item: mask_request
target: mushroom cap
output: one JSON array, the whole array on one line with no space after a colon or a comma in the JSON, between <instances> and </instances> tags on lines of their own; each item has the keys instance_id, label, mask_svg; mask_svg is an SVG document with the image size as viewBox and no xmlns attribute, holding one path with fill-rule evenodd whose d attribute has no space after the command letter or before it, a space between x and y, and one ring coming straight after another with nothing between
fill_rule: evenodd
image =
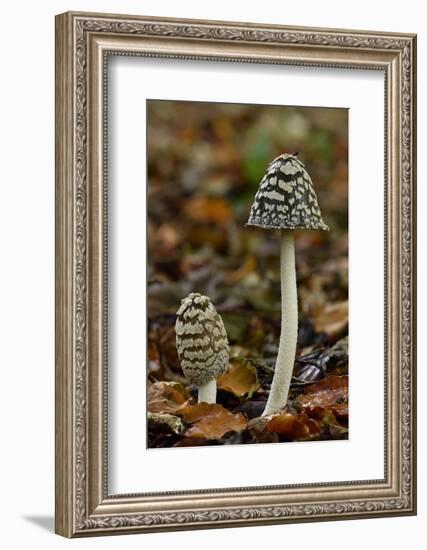
<instances>
[{"instance_id":1,"label":"mushroom cap","mask_svg":"<svg viewBox=\"0 0 427 550\"><path fill-rule=\"evenodd\" d=\"M267 228L300 229L330 230L323 221L316 194L313 187L312 181L302 162L295 155L287 154L282 154L270 163L257 191L247 224Z\"/></svg>"},{"instance_id":2,"label":"mushroom cap","mask_svg":"<svg viewBox=\"0 0 427 550\"><path fill-rule=\"evenodd\" d=\"M209 298L198 293L191 293L181 301L181 305L177 312L177 317L175 326L177 351L184 374L189 381L200 386L212 379L217 377L227 369L229 361L229 344L223 322Z\"/></svg>"}]
</instances>

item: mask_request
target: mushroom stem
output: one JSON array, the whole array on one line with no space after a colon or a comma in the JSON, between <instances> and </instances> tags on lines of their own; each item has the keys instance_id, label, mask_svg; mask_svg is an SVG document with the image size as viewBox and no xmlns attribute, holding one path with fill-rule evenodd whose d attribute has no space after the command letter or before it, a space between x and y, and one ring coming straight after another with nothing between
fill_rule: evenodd
<instances>
[{"instance_id":1,"label":"mushroom stem","mask_svg":"<svg viewBox=\"0 0 427 550\"><path fill-rule=\"evenodd\" d=\"M204 384L199 386L198 395L198 403L204 402L209 403L216 403L216 398L217 388L216 379L214 378Z\"/></svg>"},{"instance_id":2,"label":"mushroom stem","mask_svg":"<svg viewBox=\"0 0 427 550\"><path fill-rule=\"evenodd\" d=\"M293 371L297 341L298 321L298 308L296 278L294 238L292 230L281 229L281 246L280 259L281 281L281 332L279 346L274 375L270 392L263 416L275 413L286 406Z\"/></svg>"}]
</instances>

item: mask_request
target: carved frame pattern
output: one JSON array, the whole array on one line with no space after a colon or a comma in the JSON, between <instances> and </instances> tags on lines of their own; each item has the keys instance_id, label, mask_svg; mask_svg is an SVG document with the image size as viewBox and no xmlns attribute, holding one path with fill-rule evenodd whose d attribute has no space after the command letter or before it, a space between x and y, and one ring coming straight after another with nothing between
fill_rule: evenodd
<instances>
[{"instance_id":1,"label":"carved frame pattern","mask_svg":"<svg viewBox=\"0 0 427 550\"><path fill-rule=\"evenodd\" d=\"M411 35L320 29L291 28L263 25L77 13L65 13L56 18L57 173L56 226L57 235L56 306L57 317L56 404L56 532L68 537L102 534L229 526L382 516L415 513L415 259L415 36ZM102 350L91 356L94 344L102 346L102 327L97 328L102 292L102 201L102 191L90 191L95 181L106 179L105 167L96 166L106 153L100 130L105 116L105 60L110 54L168 57L260 63L281 63L327 67L366 68L384 70L386 79L385 113L387 130L385 141L387 183L394 198L387 235L391 252L389 259L395 282L391 289L391 313L385 312L392 335L396 370L391 370L386 433L386 480L271 488L243 488L227 494L226 490L188 492L153 495L108 495L106 484L106 438L105 381ZM245 55L234 53L232 44L239 44ZM97 232L98 249L92 248L93 235Z\"/></svg>"}]
</instances>

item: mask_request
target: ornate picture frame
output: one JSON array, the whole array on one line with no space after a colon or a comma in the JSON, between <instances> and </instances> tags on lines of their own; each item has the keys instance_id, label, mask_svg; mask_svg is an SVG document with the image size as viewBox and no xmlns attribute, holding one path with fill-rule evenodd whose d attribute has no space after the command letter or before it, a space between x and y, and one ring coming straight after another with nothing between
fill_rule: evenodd
<instances>
[{"instance_id":1,"label":"ornate picture frame","mask_svg":"<svg viewBox=\"0 0 427 550\"><path fill-rule=\"evenodd\" d=\"M416 193L415 188L416 166L415 118L416 100L416 36L410 34L289 27L229 22L201 21L69 12L56 17L56 511L56 532L66 537L272 524L279 523L409 515L416 514L416 322ZM106 61L111 55L220 61L379 70L384 72L385 160L386 217L385 224L386 330L384 479L236 489L117 495L107 493L107 401L105 283L106 248L105 244L106 114Z\"/></svg>"}]
</instances>

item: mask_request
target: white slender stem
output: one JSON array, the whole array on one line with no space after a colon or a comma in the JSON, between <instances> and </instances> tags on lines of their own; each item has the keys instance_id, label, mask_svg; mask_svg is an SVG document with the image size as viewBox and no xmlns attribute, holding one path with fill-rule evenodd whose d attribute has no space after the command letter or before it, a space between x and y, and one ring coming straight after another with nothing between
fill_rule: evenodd
<instances>
[{"instance_id":1,"label":"white slender stem","mask_svg":"<svg viewBox=\"0 0 427 550\"><path fill-rule=\"evenodd\" d=\"M281 332L278 352L273 380L270 392L263 416L276 413L286 406L293 371L297 341L298 321L298 308L296 278L294 240L293 231L281 229L281 248L280 259L281 281Z\"/></svg>"},{"instance_id":2,"label":"white slender stem","mask_svg":"<svg viewBox=\"0 0 427 550\"><path fill-rule=\"evenodd\" d=\"M198 403L204 402L209 403L216 403L216 398L217 388L216 379L214 378L207 382L203 385L199 386L198 395Z\"/></svg>"}]
</instances>

